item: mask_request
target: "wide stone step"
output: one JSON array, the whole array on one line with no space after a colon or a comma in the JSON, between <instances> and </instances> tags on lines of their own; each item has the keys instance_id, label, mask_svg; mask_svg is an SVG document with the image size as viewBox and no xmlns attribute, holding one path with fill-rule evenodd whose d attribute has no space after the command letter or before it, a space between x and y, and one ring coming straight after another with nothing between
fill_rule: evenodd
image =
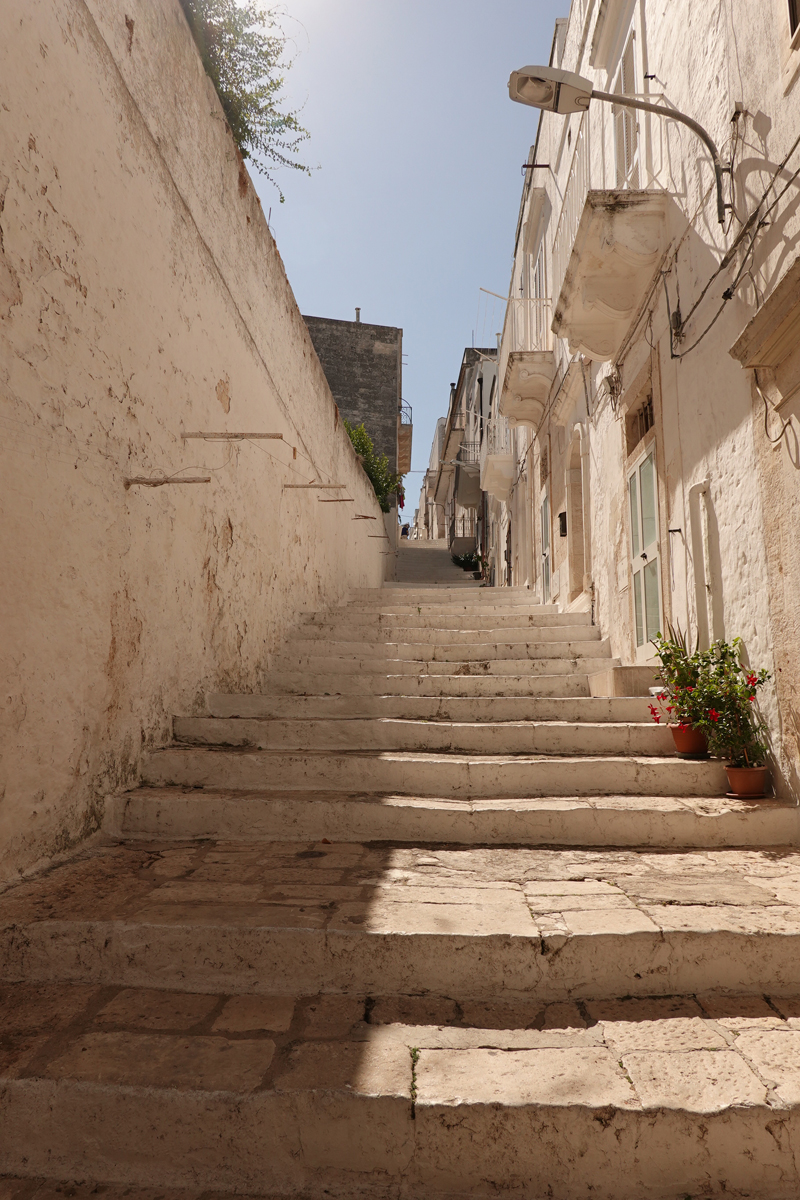
<instances>
[{"instance_id":1,"label":"wide stone step","mask_svg":"<svg viewBox=\"0 0 800 1200\"><path fill-rule=\"evenodd\" d=\"M793 1150L800 1125L799 999L706 993L684 998L589 1000L582 1005L479 1004L460 1011L445 997L247 996L137 989L66 987L6 989L14 1041L0 1079L1 1162L6 1200L50 1200L65 1194L76 1200L154 1200L154 1188L176 1200L198 1200L209 1192L266 1196L408 1197L412 1200L480 1198L635 1200L695 1195L794 1200L800 1190L800 1173Z\"/></svg>"},{"instance_id":2,"label":"wide stone step","mask_svg":"<svg viewBox=\"0 0 800 1200\"><path fill-rule=\"evenodd\" d=\"M500 674L497 669L477 672L475 665L467 665L468 674L462 667L457 674L448 673L436 665L436 673L400 674L394 666L392 675L381 671L338 673L332 670L327 673L303 671L270 671L267 682L273 690L293 696L327 696L358 697L370 702L382 695L420 696L428 699L477 697L497 699L543 697L553 698L590 697L587 672L576 672L574 663L561 664L549 659L542 674L542 664L525 663L525 674Z\"/></svg>"},{"instance_id":3,"label":"wide stone step","mask_svg":"<svg viewBox=\"0 0 800 1200\"><path fill-rule=\"evenodd\" d=\"M354 653L331 656L318 653L304 654L285 652L274 657L268 678L285 673L305 672L308 678L323 675L355 673L362 677L379 675L382 671L389 675L462 675L527 676L582 673L586 675L603 671L618 664L618 660L584 654L581 647L572 657L561 658L546 652L534 658L502 657L475 660L444 657L433 659L396 658L372 654L373 647L365 647L363 657ZM589 647L599 647L599 643L588 643Z\"/></svg>"},{"instance_id":4,"label":"wide stone step","mask_svg":"<svg viewBox=\"0 0 800 1200\"><path fill-rule=\"evenodd\" d=\"M533 660L552 659L573 661L580 658L603 659L610 657L610 646L607 640L598 640L594 637L575 641L557 640L553 641L485 642L457 641L453 643L371 641L365 644L351 641L337 641L312 638L294 637L287 642L279 660L321 657L344 661L361 661L365 657L389 661L432 662L485 662L497 660Z\"/></svg>"},{"instance_id":5,"label":"wide stone step","mask_svg":"<svg viewBox=\"0 0 800 1200\"><path fill-rule=\"evenodd\" d=\"M447 697L388 695L341 696L321 695L288 696L284 694L233 694L211 693L206 696L206 709L210 716L221 717L301 719L366 718L370 717L483 722L524 720L533 721L619 721L646 722L649 718L647 699L639 697L533 697L529 696Z\"/></svg>"},{"instance_id":6,"label":"wide stone step","mask_svg":"<svg viewBox=\"0 0 800 1200\"><path fill-rule=\"evenodd\" d=\"M538 630L566 628L592 628L589 613L562 613L534 614L513 606L505 610L499 607L482 608L472 613L453 611L451 606L427 607L423 609L414 606L374 609L349 607L304 614L301 627L335 625L340 628L356 627L377 630L389 625L419 630L433 628L443 628L471 632L482 629Z\"/></svg>"},{"instance_id":7,"label":"wide stone step","mask_svg":"<svg viewBox=\"0 0 800 1200\"><path fill-rule=\"evenodd\" d=\"M669 728L650 723L580 722L460 722L387 718L291 720L251 718L175 717L173 723L175 741L195 745L249 747L272 750L371 750L454 751L467 754L648 755L667 756L674 752L674 743Z\"/></svg>"},{"instance_id":8,"label":"wide stone step","mask_svg":"<svg viewBox=\"0 0 800 1200\"><path fill-rule=\"evenodd\" d=\"M374 995L435 993L462 1005L465 1000L534 999L540 1003L653 995L689 995L715 988L761 996L800 993L800 853L793 850L711 850L688 852L566 849L450 848L315 843L223 843L207 841L173 848L167 843L129 843L82 855L38 879L20 883L0 896L0 981L159 988L222 994L315 994L323 991Z\"/></svg>"},{"instance_id":9,"label":"wide stone step","mask_svg":"<svg viewBox=\"0 0 800 1200\"><path fill-rule=\"evenodd\" d=\"M298 752L240 749L172 748L152 752L144 761L141 780L146 784L241 789L282 789L387 792L473 798L634 794L649 795L722 796L727 790L725 771L719 762L650 757L490 755L407 752Z\"/></svg>"},{"instance_id":10,"label":"wide stone step","mask_svg":"<svg viewBox=\"0 0 800 1200\"><path fill-rule=\"evenodd\" d=\"M417 584L408 585L389 583L380 588L354 588L350 590L348 601L358 604L392 602L399 601L407 604L427 601L438 603L462 602L464 590L459 581L459 585L450 587L439 582L428 586ZM522 603L536 611L549 612L558 611L558 606L554 604L538 605L532 602L532 592L526 587L493 588L476 586L474 581L468 581L469 602L481 604L507 604Z\"/></svg>"},{"instance_id":11,"label":"wide stone step","mask_svg":"<svg viewBox=\"0 0 800 1200\"><path fill-rule=\"evenodd\" d=\"M436 626L418 626L384 623L379 626L355 624L343 620L304 623L292 641L324 641L339 646L355 642L366 642L376 645L394 645L458 646L515 645L572 644L578 642L601 642L601 633L597 627L589 625L563 625L538 628L530 625L523 625L516 629L487 627L470 629L448 628L444 620Z\"/></svg>"},{"instance_id":12,"label":"wide stone step","mask_svg":"<svg viewBox=\"0 0 800 1200\"><path fill-rule=\"evenodd\" d=\"M139 788L115 798L114 827L127 837L323 842L333 831L337 839L357 842L440 843L480 845L651 847L657 849L796 845L800 839L800 809L776 801L644 796L581 796L462 800L442 797L318 792L241 792L175 788Z\"/></svg>"}]
</instances>

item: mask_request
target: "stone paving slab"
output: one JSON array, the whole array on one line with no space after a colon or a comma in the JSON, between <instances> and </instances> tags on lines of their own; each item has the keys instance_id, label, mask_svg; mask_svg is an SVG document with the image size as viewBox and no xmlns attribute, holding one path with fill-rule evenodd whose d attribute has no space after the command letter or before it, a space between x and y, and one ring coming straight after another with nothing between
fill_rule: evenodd
<instances>
[{"instance_id":1,"label":"stone paving slab","mask_svg":"<svg viewBox=\"0 0 800 1200\"><path fill-rule=\"evenodd\" d=\"M800 851L713 850L680 853L610 850L407 847L306 843L205 843L180 846L141 843L114 846L84 854L41 877L9 888L0 898L0 979L42 983L59 978L76 982L242 992L340 991L449 992L460 998L531 994L543 1001L704 990L715 986L751 993L790 994L800 988Z\"/></svg>"},{"instance_id":2,"label":"stone paving slab","mask_svg":"<svg viewBox=\"0 0 800 1200\"><path fill-rule=\"evenodd\" d=\"M465 1008L446 996L237 996L58 984L0 986L0 1160L2 1200L56 1200L56 1195L83 1198L82 1184L55 1187L36 1176L56 1173L62 1179L114 1176L98 1190L115 1198L114 1185L187 1189L200 1173L208 1188L311 1197L316 1180L324 1175L326 1194L377 1196L392 1183L397 1198L499 1196L550 1197L642 1200L693 1194L789 1198L800 1183L793 1157L800 1100L800 997L742 996L722 992L557 1005L496 1000ZM157 1200L145 1191L132 1200Z\"/></svg>"}]
</instances>

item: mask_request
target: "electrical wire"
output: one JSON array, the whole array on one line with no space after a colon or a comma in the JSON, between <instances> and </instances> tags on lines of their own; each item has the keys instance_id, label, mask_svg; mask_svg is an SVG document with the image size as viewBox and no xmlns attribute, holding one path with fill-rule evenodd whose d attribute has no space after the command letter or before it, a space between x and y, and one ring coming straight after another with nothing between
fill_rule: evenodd
<instances>
[{"instance_id":1,"label":"electrical wire","mask_svg":"<svg viewBox=\"0 0 800 1200\"><path fill-rule=\"evenodd\" d=\"M782 426L779 434L775 437L769 434L768 421L771 411L769 403L766 396L759 385L757 369L753 367L754 375L754 381L756 389L764 404L764 429L765 435L770 442L777 445L784 437L791 424L791 417L784 420L777 414L779 420L782 420Z\"/></svg>"}]
</instances>

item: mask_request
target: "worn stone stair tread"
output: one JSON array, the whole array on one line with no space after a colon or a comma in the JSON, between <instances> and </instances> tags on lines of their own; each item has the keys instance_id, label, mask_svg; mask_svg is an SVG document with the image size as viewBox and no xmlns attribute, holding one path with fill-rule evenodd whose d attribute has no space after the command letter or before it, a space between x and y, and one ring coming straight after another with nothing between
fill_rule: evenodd
<instances>
[{"instance_id":1,"label":"worn stone stair tread","mask_svg":"<svg viewBox=\"0 0 800 1200\"><path fill-rule=\"evenodd\" d=\"M248 747L217 748L175 746L148 754L143 763L142 782L159 786L168 784L245 789L303 789L410 792L424 792L445 796L490 797L571 794L587 789L595 793L674 794L718 796L728 791L723 766L715 761L682 760L674 757L615 755L472 754L412 751L261 750Z\"/></svg>"},{"instance_id":2,"label":"worn stone stair tread","mask_svg":"<svg viewBox=\"0 0 800 1200\"><path fill-rule=\"evenodd\" d=\"M452 643L416 642L400 643L374 639L369 641L366 653L363 641L336 641L329 639L294 637L287 642L275 660L298 658L337 660L343 662L360 661L365 657L379 661L421 663L462 663L499 661L506 662L553 659L565 661L584 660L606 660L611 656L607 641L593 639L511 642L471 642L463 641Z\"/></svg>"},{"instance_id":3,"label":"worn stone stair tread","mask_svg":"<svg viewBox=\"0 0 800 1200\"><path fill-rule=\"evenodd\" d=\"M540 1002L699 992L714 987L751 994L800 994L800 851L746 850L663 851L436 847L347 843L226 843L210 841L120 843L84 852L42 877L15 885L0 896L0 979L4 982L70 982L115 986L152 986L189 991L297 993L441 993L458 1000L536 997Z\"/></svg>"},{"instance_id":4,"label":"worn stone stair tread","mask_svg":"<svg viewBox=\"0 0 800 1200\"><path fill-rule=\"evenodd\" d=\"M707 847L767 846L800 841L800 809L779 800L744 801L727 799L622 795L472 799L409 795L306 791L246 791L169 787L139 788L114 799L116 828L127 837L225 837L240 840L321 840L333 831L340 841L446 842L456 844L521 844L529 845Z\"/></svg>"},{"instance_id":5,"label":"worn stone stair tread","mask_svg":"<svg viewBox=\"0 0 800 1200\"><path fill-rule=\"evenodd\" d=\"M208 716L223 718L316 720L383 718L483 722L526 720L626 721L648 722L648 699L641 697L539 697L517 696L477 697L431 697L419 694L408 696L392 694L349 696L319 694L299 696L281 693L237 694L209 693L205 699Z\"/></svg>"},{"instance_id":6,"label":"worn stone stair tread","mask_svg":"<svg viewBox=\"0 0 800 1200\"><path fill-rule=\"evenodd\" d=\"M435 719L421 721L411 718L377 717L328 720L321 718L306 720L249 718L175 717L172 724L175 743L191 745L320 751L326 750L449 751L465 753L628 754L667 756L675 752L669 729L643 721L512 721L476 722Z\"/></svg>"},{"instance_id":7,"label":"worn stone stair tread","mask_svg":"<svg viewBox=\"0 0 800 1200\"><path fill-rule=\"evenodd\" d=\"M534 669L516 675L470 670L456 673L430 672L399 674L374 670L348 673L293 670L271 671L266 682L277 694L294 695L329 695L371 697L378 695L415 695L430 698L517 698L554 697L563 698L590 697L587 671L577 671L576 664L557 664L553 669L553 660L548 660L546 672ZM536 668L539 664L527 664Z\"/></svg>"}]
</instances>

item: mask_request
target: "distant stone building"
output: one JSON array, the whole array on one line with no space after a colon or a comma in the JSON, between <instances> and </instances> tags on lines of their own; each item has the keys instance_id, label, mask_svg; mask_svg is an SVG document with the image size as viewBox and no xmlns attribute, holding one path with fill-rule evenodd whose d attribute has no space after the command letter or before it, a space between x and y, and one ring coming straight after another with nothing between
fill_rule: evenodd
<instances>
[{"instance_id":1,"label":"distant stone building","mask_svg":"<svg viewBox=\"0 0 800 1200\"><path fill-rule=\"evenodd\" d=\"M343 417L356 426L363 423L373 442L377 452L387 455L392 470L410 471L411 445L411 410L402 403L402 328L360 322L360 310L356 310L357 319L353 321L308 316L304 318L331 391Z\"/></svg>"}]
</instances>

